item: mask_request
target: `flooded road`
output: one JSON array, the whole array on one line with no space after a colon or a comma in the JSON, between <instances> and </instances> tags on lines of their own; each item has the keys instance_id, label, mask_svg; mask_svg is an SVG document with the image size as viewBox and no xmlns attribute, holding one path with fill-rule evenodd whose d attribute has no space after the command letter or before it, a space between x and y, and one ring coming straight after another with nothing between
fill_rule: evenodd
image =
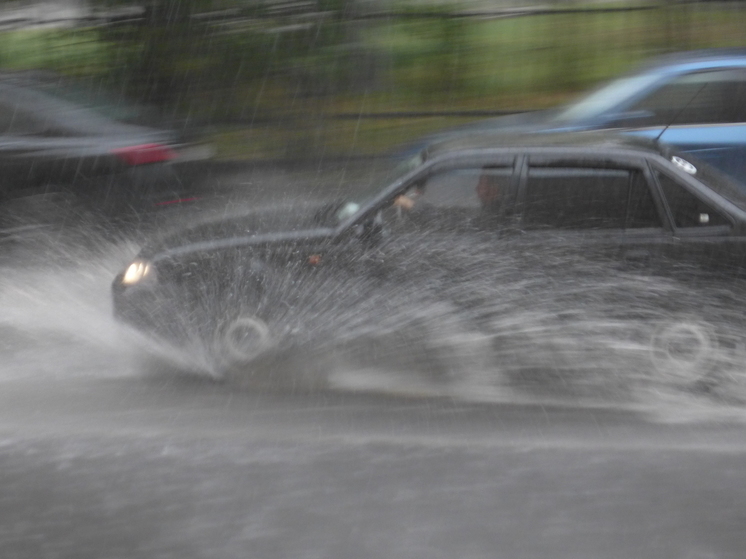
<instances>
[{"instance_id":1,"label":"flooded road","mask_svg":"<svg viewBox=\"0 0 746 559\"><path fill-rule=\"evenodd\" d=\"M743 549L746 502L746 414L738 399L686 389L675 383L645 382L628 391L625 374L639 373L636 359L647 351L634 336L612 338L613 322L603 333L618 352L592 356L595 362L628 359L602 391L562 391L486 383L481 375L431 380L406 368L355 368L337 360L329 386L314 390L290 383L280 387L219 380L187 358L113 322L109 291L112 276L137 252L138 234L103 240L72 224L53 237L38 234L2 247L0 289L0 555L11 558L160 557L398 557L415 558L478 557L741 558ZM207 199L202 206L171 211L159 226L262 204L295 203L302 191L266 188L248 199ZM578 322L552 345L569 370L578 342L600 332L601 323ZM454 331L447 352L467 370L479 370L479 341ZM546 301L539 301L544 317L522 311L507 315L533 333L537 323L556 335ZM290 379L318 354L282 362ZM275 172L262 185L285 185L289 175ZM739 354L730 353L720 361L735 362ZM447 311L438 323L448 329Z\"/></svg>"},{"instance_id":2,"label":"flooded road","mask_svg":"<svg viewBox=\"0 0 746 559\"><path fill-rule=\"evenodd\" d=\"M3 383L0 439L2 473L0 546L5 557L350 557L592 557L740 558L744 543L744 439L742 427L720 423L661 425L631 413L524 406L479 406L444 400L328 395L258 394L188 379L156 378Z\"/></svg>"}]
</instances>

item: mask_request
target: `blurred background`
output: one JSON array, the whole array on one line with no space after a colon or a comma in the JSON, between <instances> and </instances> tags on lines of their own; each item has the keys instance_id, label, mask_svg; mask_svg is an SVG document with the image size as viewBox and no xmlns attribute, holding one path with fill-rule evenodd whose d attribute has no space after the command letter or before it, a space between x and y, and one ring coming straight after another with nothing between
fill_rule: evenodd
<instances>
[{"instance_id":1,"label":"blurred background","mask_svg":"<svg viewBox=\"0 0 746 559\"><path fill-rule=\"evenodd\" d=\"M746 31L746 2L692 2L562 1L536 2L528 0L438 2L422 0L155 0L148 1L72 0L50 2L20 0L0 3L0 72L32 72L71 80L80 99L149 124L158 122L209 142L218 160L301 159L385 154L394 146L431 132L480 118L553 106L630 68L649 56L681 50L741 45Z\"/></svg>"}]
</instances>

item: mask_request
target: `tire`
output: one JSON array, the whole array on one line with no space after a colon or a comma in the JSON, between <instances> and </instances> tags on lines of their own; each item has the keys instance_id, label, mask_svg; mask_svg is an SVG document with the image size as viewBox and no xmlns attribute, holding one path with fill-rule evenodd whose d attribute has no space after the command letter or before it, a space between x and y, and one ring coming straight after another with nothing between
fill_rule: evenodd
<instances>
[{"instance_id":1,"label":"tire","mask_svg":"<svg viewBox=\"0 0 746 559\"><path fill-rule=\"evenodd\" d=\"M262 315L266 282L272 281L268 268L258 261L251 261L248 265L229 272L213 283L209 280L204 284L197 288L198 296L191 304L192 312L188 313L193 322L189 328L208 350L209 358L218 374L223 374L244 367L274 347L276 341L266 316Z\"/></svg>"},{"instance_id":2,"label":"tire","mask_svg":"<svg viewBox=\"0 0 746 559\"><path fill-rule=\"evenodd\" d=\"M656 327L650 339L650 356L657 379L665 383L692 385L705 381L709 378L717 360L719 344L716 328L709 322L697 318L681 317L677 319L668 320Z\"/></svg>"},{"instance_id":3,"label":"tire","mask_svg":"<svg viewBox=\"0 0 746 559\"><path fill-rule=\"evenodd\" d=\"M228 322L215 333L217 338L215 346L222 355L222 359L231 365L249 363L260 355L273 347L274 343L270 328L264 320L255 315L244 314Z\"/></svg>"}]
</instances>

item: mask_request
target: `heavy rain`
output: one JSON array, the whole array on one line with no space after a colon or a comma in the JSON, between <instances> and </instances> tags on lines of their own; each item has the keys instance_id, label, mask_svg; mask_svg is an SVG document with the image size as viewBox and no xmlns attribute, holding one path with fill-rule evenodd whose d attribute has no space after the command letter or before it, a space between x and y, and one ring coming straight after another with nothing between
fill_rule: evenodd
<instances>
[{"instance_id":1,"label":"heavy rain","mask_svg":"<svg viewBox=\"0 0 746 559\"><path fill-rule=\"evenodd\" d=\"M741 558L744 550L746 382L746 139L742 96L746 83L742 5L733 2L647 3L488 1L256 0L16 1L0 6L0 558L273 557Z\"/></svg>"}]
</instances>

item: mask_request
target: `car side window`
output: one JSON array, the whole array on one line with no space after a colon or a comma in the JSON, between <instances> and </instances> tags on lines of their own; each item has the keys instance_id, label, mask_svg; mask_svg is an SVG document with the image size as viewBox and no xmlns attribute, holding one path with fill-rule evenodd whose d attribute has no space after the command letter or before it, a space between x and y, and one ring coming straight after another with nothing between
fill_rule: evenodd
<instances>
[{"instance_id":1,"label":"car side window","mask_svg":"<svg viewBox=\"0 0 746 559\"><path fill-rule=\"evenodd\" d=\"M630 112L643 111L651 113L649 117L638 123L642 126L648 126L678 124L711 124L741 122L746 122L746 69L728 69L723 70L694 73L678 77L655 91L630 108Z\"/></svg>"},{"instance_id":2,"label":"car side window","mask_svg":"<svg viewBox=\"0 0 746 559\"><path fill-rule=\"evenodd\" d=\"M522 226L526 229L557 228L562 229L614 229L637 228L661 228L662 224L650 190L642 172L636 169L619 169L576 167L534 167L528 169Z\"/></svg>"},{"instance_id":3,"label":"car side window","mask_svg":"<svg viewBox=\"0 0 746 559\"><path fill-rule=\"evenodd\" d=\"M630 185L626 207L626 213L625 228L629 229L648 228L662 228L662 221L658 210L655 204L648 182L640 171L635 171L630 174Z\"/></svg>"},{"instance_id":4,"label":"car side window","mask_svg":"<svg viewBox=\"0 0 746 559\"><path fill-rule=\"evenodd\" d=\"M494 228L498 226L505 202L510 192L513 170L512 166L499 165L479 167L453 169L435 174L416 184L394 200L393 206L399 216L416 225L432 228L457 230Z\"/></svg>"},{"instance_id":5,"label":"car side window","mask_svg":"<svg viewBox=\"0 0 746 559\"><path fill-rule=\"evenodd\" d=\"M677 228L698 228L710 226L721 226L730 224L726 217L719 211L715 209L709 204L701 200L672 178L659 171L655 171L656 177L660 185Z\"/></svg>"}]
</instances>

